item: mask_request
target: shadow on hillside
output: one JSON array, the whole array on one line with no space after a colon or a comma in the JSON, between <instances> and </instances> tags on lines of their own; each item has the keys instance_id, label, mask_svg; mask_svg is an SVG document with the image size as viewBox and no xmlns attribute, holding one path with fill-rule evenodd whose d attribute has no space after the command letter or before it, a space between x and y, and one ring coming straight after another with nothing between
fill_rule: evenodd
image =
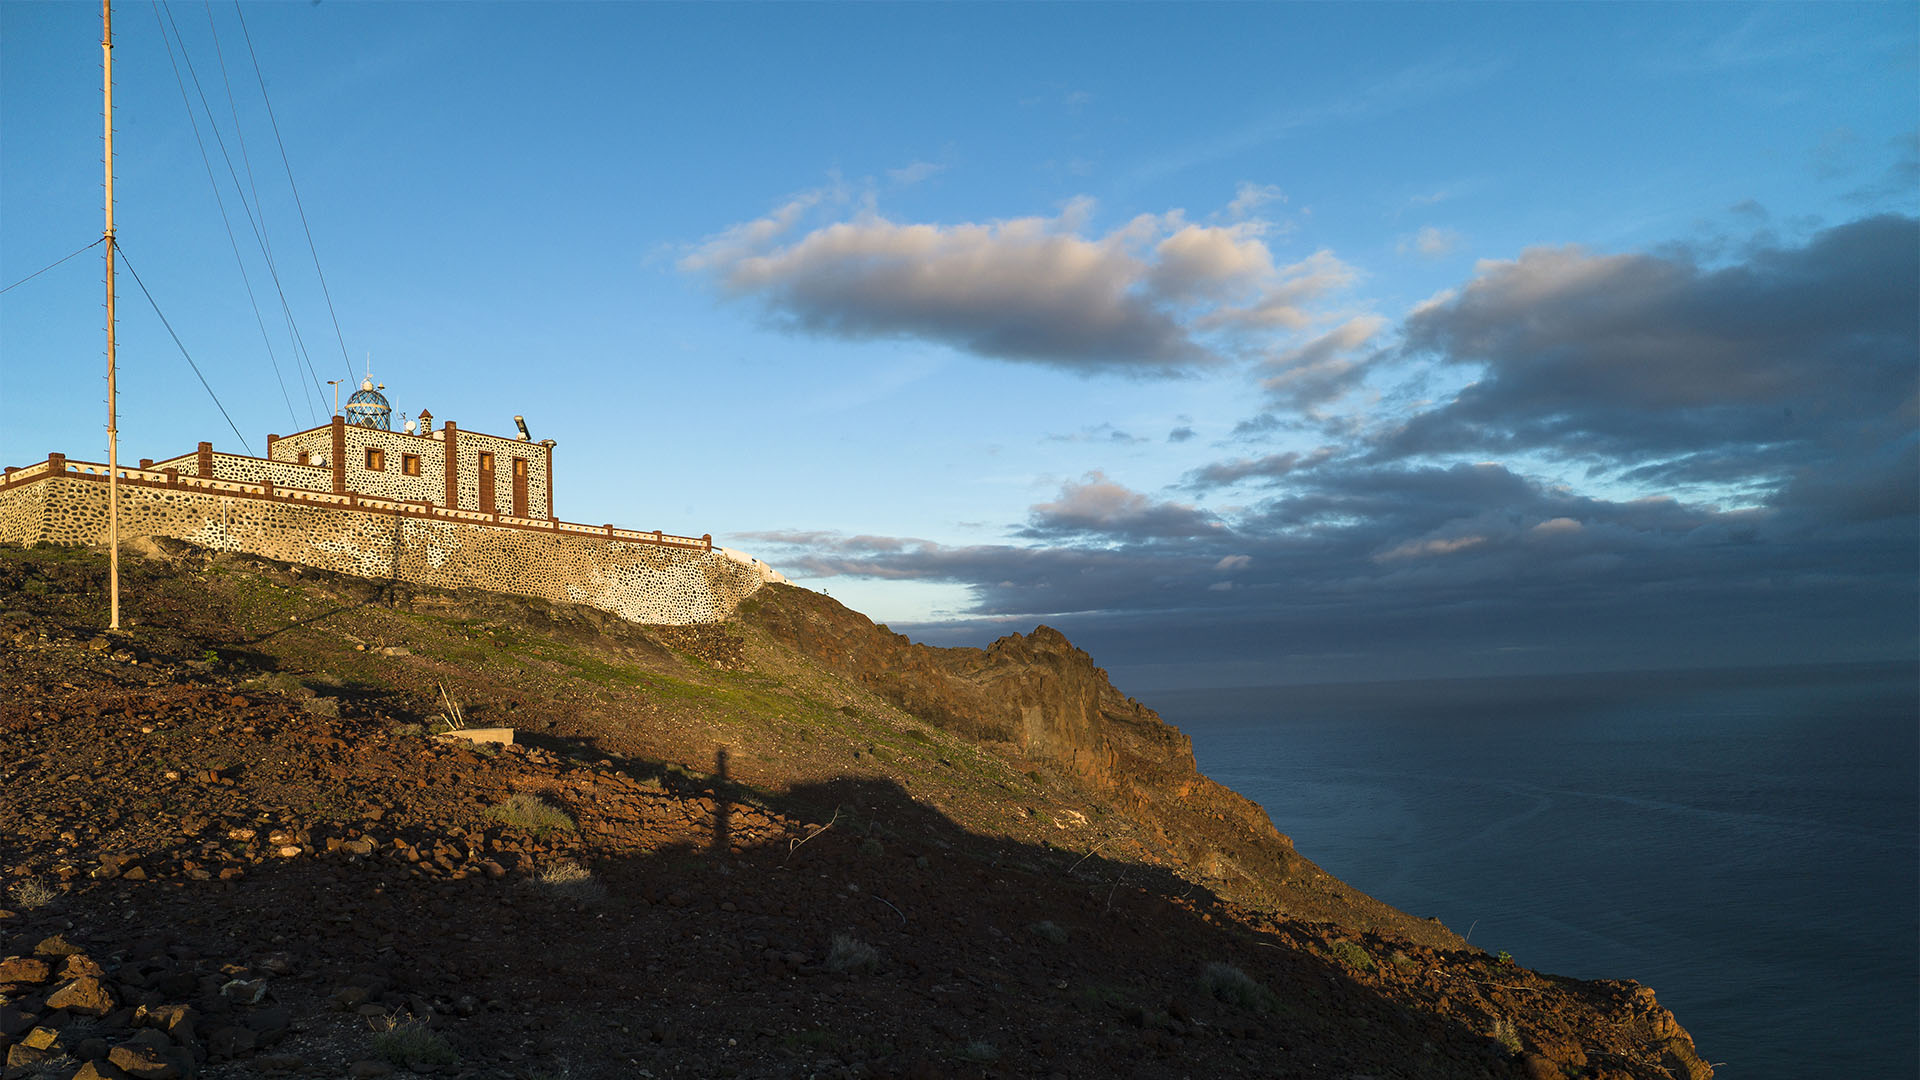
<instances>
[{"instance_id":1,"label":"shadow on hillside","mask_svg":"<svg viewBox=\"0 0 1920 1080\"><path fill-rule=\"evenodd\" d=\"M1210 894L1161 868L971 833L891 782L845 778L769 795L730 783L722 750L713 777L695 777L654 762L616 760L618 770L660 782L693 817L663 822L674 835L653 847L605 857L559 842L504 879L423 877L387 852L359 861L325 855L265 863L239 881L92 882L52 905L0 923L0 954L30 953L41 936L62 930L98 959L129 961L117 974L128 1003L196 1002L205 1032L259 1014L218 1000L224 979L266 975L274 1005L290 1007L297 1024L280 1051L320 1056L310 1041L328 1030L349 1043L346 1058L371 1056L371 1032L299 1017L326 1012L336 987L361 987L381 1012L428 1015L480 1076L626 1077L679 1071L704 1076L1185 1076L1349 1075L1499 1076L1517 1068L1496 1042L1456 1018L1414 1009L1359 982L1313 929L1279 923L1259 930L1232 919ZM480 814L427 832L360 824L377 837L431 845L455 826L500 828ZM593 885L542 880L542 869L576 859L591 869ZM1251 982L1217 974L1211 992L1201 977L1206 964L1232 965ZM1392 942L1365 941L1372 962L1389 965ZM601 810L576 794L567 808L590 823ZM807 824L783 836L770 815Z\"/></svg>"}]
</instances>

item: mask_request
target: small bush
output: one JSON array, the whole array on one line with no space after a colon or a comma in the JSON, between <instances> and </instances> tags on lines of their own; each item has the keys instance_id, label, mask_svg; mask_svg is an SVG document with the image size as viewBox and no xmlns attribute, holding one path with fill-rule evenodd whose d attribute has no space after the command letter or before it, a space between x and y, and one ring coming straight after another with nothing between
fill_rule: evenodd
<instances>
[{"instance_id":1,"label":"small bush","mask_svg":"<svg viewBox=\"0 0 1920 1080\"><path fill-rule=\"evenodd\" d=\"M23 910L32 910L45 906L59 896L58 889L37 878L27 878L15 883L8 891L8 897L13 904Z\"/></svg>"},{"instance_id":2,"label":"small bush","mask_svg":"<svg viewBox=\"0 0 1920 1080\"><path fill-rule=\"evenodd\" d=\"M872 946L849 934L835 934L825 964L828 971L840 974L851 974L876 970L880 958Z\"/></svg>"},{"instance_id":3,"label":"small bush","mask_svg":"<svg viewBox=\"0 0 1920 1080\"><path fill-rule=\"evenodd\" d=\"M373 1050L383 1059L396 1066L410 1068L417 1066L451 1066L458 1060L444 1037L430 1028L424 1020L410 1018L403 1021L396 1016L388 1016L374 1021L381 1028L373 1038Z\"/></svg>"},{"instance_id":4,"label":"small bush","mask_svg":"<svg viewBox=\"0 0 1920 1080\"><path fill-rule=\"evenodd\" d=\"M1337 959L1348 966L1366 971L1375 971L1376 965L1372 957L1362 946L1350 941L1339 941L1331 947L1330 952Z\"/></svg>"},{"instance_id":5,"label":"small bush","mask_svg":"<svg viewBox=\"0 0 1920 1080\"><path fill-rule=\"evenodd\" d=\"M1056 945L1063 945L1067 943L1069 935L1065 929L1050 921L1041 921L1028 926L1029 932L1043 940Z\"/></svg>"},{"instance_id":6,"label":"small bush","mask_svg":"<svg viewBox=\"0 0 1920 1080\"><path fill-rule=\"evenodd\" d=\"M489 809L489 815L508 825L526 829L540 836L554 829L574 830L576 825L573 819L560 809L532 795L520 793Z\"/></svg>"},{"instance_id":7,"label":"small bush","mask_svg":"<svg viewBox=\"0 0 1920 1080\"><path fill-rule=\"evenodd\" d=\"M1258 1012L1267 1012L1273 1010L1275 999L1268 989L1236 967L1224 963L1214 962L1206 965L1201 974L1201 984L1208 994L1218 1000L1233 1006Z\"/></svg>"},{"instance_id":8,"label":"small bush","mask_svg":"<svg viewBox=\"0 0 1920 1080\"><path fill-rule=\"evenodd\" d=\"M584 902L595 902L605 899L607 891L604 885L594 877L590 870L576 862L562 861L549 865L538 877L539 884L561 895Z\"/></svg>"},{"instance_id":9,"label":"small bush","mask_svg":"<svg viewBox=\"0 0 1920 1080\"><path fill-rule=\"evenodd\" d=\"M1518 1053L1522 1050L1523 1045L1513 1024L1507 1018L1498 1018L1493 1023L1489 1036L1500 1044L1510 1053Z\"/></svg>"}]
</instances>

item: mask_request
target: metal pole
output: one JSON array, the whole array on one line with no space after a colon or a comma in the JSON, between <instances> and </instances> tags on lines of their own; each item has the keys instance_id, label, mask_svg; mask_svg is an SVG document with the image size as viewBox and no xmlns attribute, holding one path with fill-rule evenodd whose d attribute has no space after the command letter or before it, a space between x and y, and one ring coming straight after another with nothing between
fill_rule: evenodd
<instances>
[{"instance_id":1,"label":"metal pole","mask_svg":"<svg viewBox=\"0 0 1920 1080\"><path fill-rule=\"evenodd\" d=\"M102 0L103 26L103 130L104 134L105 220L103 236L105 251L107 369L109 461L108 487L109 499L110 566L110 629L119 630L119 590L116 341L115 284L115 250L113 140L111 0Z\"/></svg>"}]
</instances>

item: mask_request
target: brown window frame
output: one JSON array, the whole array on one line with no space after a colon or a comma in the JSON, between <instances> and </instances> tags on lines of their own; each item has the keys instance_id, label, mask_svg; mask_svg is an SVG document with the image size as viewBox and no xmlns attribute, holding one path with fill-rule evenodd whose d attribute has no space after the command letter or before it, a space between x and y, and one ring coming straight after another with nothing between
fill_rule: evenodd
<instances>
[{"instance_id":1,"label":"brown window frame","mask_svg":"<svg viewBox=\"0 0 1920 1080\"><path fill-rule=\"evenodd\" d=\"M528 469L528 459L517 457L513 459L513 476L518 479L525 479L529 476Z\"/></svg>"},{"instance_id":2,"label":"brown window frame","mask_svg":"<svg viewBox=\"0 0 1920 1080\"><path fill-rule=\"evenodd\" d=\"M305 450L300 450L297 456L297 464L304 466L310 465L310 452Z\"/></svg>"},{"instance_id":3,"label":"brown window frame","mask_svg":"<svg viewBox=\"0 0 1920 1080\"><path fill-rule=\"evenodd\" d=\"M366 447L366 470L371 471L385 471L384 449L377 447Z\"/></svg>"},{"instance_id":4,"label":"brown window frame","mask_svg":"<svg viewBox=\"0 0 1920 1080\"><path fill-rule=\"evenodd\" d=\"M480 471L490 472L495 471L495 463L493 453L483 451L478 454L478 467Z\"/></svg>"},{"instance_id":5,"label":"brown window frame","mask_svg":"<svg viewBox=\"0 0 1920 1080\"><path fill-rule=\"evenodd\" d=\"M420 454L402 454L402 473L408 476L422 476Z\"/></svg>"}]
</instances>

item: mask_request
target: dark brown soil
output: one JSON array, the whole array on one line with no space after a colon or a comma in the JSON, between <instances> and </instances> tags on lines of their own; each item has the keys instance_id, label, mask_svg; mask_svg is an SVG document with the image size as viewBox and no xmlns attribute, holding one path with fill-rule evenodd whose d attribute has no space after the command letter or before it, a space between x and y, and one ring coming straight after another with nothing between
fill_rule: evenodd
<instances>
[{"instance_id":1,"label":"dark brown soil","mask_svg":"<svg viewBox=\"0 0 1920 1080\"><path fill-rule=\"evenodd\" d=\"M1004 732L959 731L968 715L919 718L865 684L862 665L835 664L763 615L719 628L635 628L580 610L477 595L414 592L175 547L127 564L127 631L101 635L103 559L83 552L0 550L0 1037L12 1077L186 1073L207 1077L380 1075L384 1067L468 1077L1708 1077L1689 1040L1644 987L1546 977L1461 946L1388 908L1342 924L1221 899L1176 832L1199 813L1249 840L1203 845L1258 878L1253 851L1280 851L1220 793L1194 801L1063 766L1054 748ZM1044 698L1049 664L983 655L927 661L921 705L954 694L934 677L1019 683ZM517 744L489 753L427 733L451 703L475 726L515 726ZM1237 890L1336 907L1366 900L1327 886L1241 881ZM568 819L545 829L503 820L501 807L538 801Z\"/></svg>"}]
</instances>

